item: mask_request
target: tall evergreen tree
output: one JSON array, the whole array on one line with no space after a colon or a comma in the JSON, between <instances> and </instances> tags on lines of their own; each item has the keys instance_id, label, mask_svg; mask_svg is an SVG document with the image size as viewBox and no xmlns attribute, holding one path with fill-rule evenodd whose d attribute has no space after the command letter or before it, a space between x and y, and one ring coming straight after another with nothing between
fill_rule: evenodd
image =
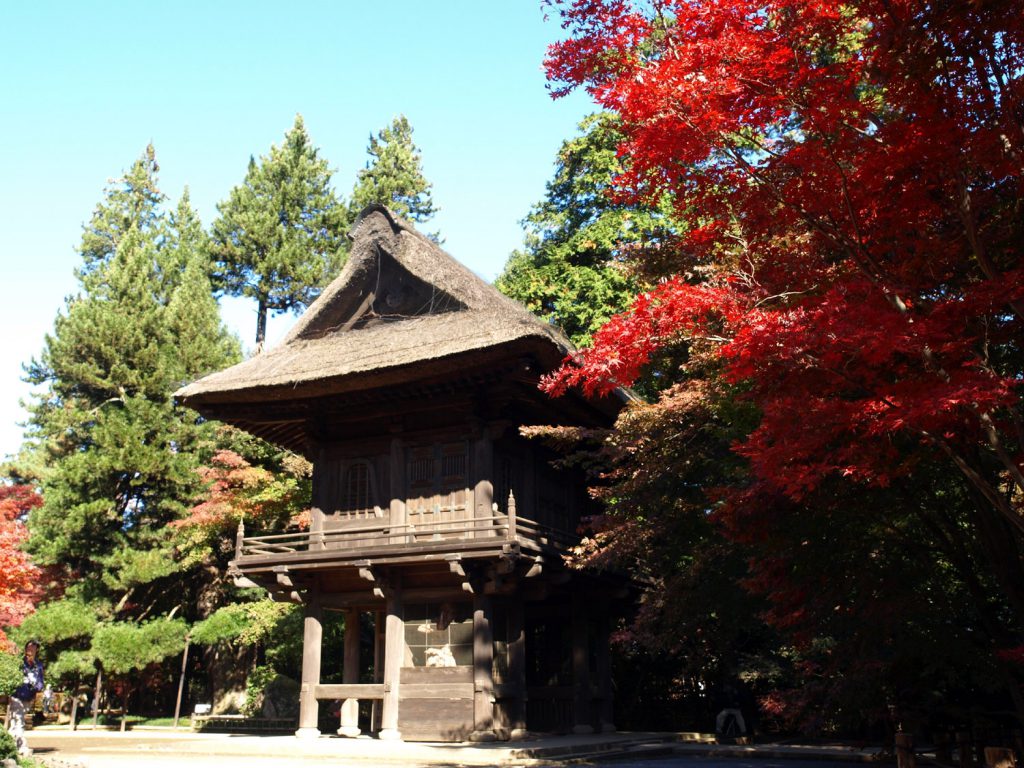
<instances>
[{"instance_id":1,"label":"tall evergreen tree","mask_svg":"<svg viewBox=\"0 0 1024 768\"><path fill-rule=\"evenodd\" d=\"M434 205L431 194L432 185L423 175L420 151L412 141L413 130L406 117L400 115L374 136L370 135L367 153L370 157L365 168L358 172L357 180L349 204L349 213L353 219L365 206L376 203L384 205L399 215L413 222L422 223L431 219L438 210Z\"/></svg>"},{"instance_id":2,"label":"tall evergreen tree","mask_svg":"<svg viewBox=\"0 0 1024 768\"><path fill-rule=\"evenodd\" d=\"M256 345L262 345L265 340L268 312L300 311L318 295L319 291L339 270L344 253L347 215L330 185L332 173L312 143L299 115L280 146L272 146L269 154L257 160L251 158L243 183L231 190L228 198L218 205L219 216L212 228L212 254L215 262L214 285L228 295L249 297L257 301Z\"/></svg>"},{"instance_id":3,"label":"tall evergreen tree","mask_svg":"<svg viewBox=\"0 0 1024 768\"><path fill-rule=\"evenodd\" d=\"M153 145L149 144L127 172L120 179L110 181L104 198L96 208L89 222L83 226L83 233L80 247L83 263L79 269L82 275L86 275L102 267L114 256L123 237L133 228L146 235L156 235L163 222L159 209L166 198L157 186L156 175L159 170Z\"/></svg>"},{"instance_id":4,"label":"tall evergreen tree","mask_svg":"<svg viewBox=\"0 0 1024 768\"><path fill-rule=\"evenodd\" d=\"M523 222L526 232L524 248L513 252L496 282L497 289L526 305L532 312L561 327L578 346L588 344L592 333L613 315L628 308L641 283L624 267L624 254L642 245L648 252L671 235L675 226L669 214L670 207L654 208L619 202L610 195L612 182L622 168L616 150L621 137L616 128L617 119L607 112L587 116L579 125L580 135L562 142L544 200L536 204Z\"/></svg>"},{"instance_id":5,"label":"tall evergreen tree","mask_svg":"<svg viewBox=\"0 0 1024 768\"><path fill-rule=\"evenodd\" d=\"M150 147L145 185L133 179L110 189L92 221L118 222L117 227L86 227L82 248L85 268L78 270L80 289L57 318L39 359L28 365L28 380L45 388L31 409L30 435L47 465L41 474L45 503L31 513L29 547L39 564L51 566L75 583L73 591L88 599L125 606L129 596L142 614L167 600L160 582L176 570L165 525L183 514L199 488L197 465L214 451L214 426L172 403L171 393L185 380L239 359L238 343L223 329L207 278L208 263L199 228L186 198L179 207L169 227L160 208L147 206L141 218L133 190L145 187L148 201L163 200L155 181L156 160ZM92 246L101 230L118 244L113 252L98 259Z\"/></svg>"}]
</instances>

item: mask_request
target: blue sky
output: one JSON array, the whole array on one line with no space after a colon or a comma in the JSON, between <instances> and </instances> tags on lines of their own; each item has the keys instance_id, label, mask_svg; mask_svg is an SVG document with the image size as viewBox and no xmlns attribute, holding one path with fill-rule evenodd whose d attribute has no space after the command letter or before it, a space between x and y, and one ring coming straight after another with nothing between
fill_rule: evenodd
<instances>
[{"instance_id":1,"label":"blue sky","mask_svg":"<svg viewBox=\"0 0 1024 768\"><path fill-rule=\"evenodd\" d=\"M0 315L5 351L0 357L0 457L18 450L25 414L17 402L30 391L20 381L22 364L38 354L65 297L77 289L72 271L80 259L74 249L108 179L119 176L152 140L158 153L161 186L173 205L186 185L205 225L216 216L216 205L243 176L249 156L267 153L301 112L314 142L335 170L335 187L346 197L364 160L367 138L401 112L409 118L440 213L427 227L441 232L447 251L491 281L523 238L519 222L544 192L558 147L592 107L583 96L551 101L541 68L546 46L561 33L556 20L545 21L538 1L514 2L282 2L40 2L0 6L0 276L3 286ZM223 301L225 319L248 345L254 333L255 311L246 301ZM270 339L280 338L292 316L271 322Z\"/></svg>"}]
</instances>

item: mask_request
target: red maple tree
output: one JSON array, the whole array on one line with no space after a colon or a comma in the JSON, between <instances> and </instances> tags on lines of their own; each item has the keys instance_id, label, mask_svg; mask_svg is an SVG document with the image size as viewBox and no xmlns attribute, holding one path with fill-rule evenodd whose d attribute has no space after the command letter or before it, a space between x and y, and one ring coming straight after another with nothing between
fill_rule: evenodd
<instances>
[{"instance_id":1,"label":"red maple tree","mask_svg":"<svg viewBox=\"0 0 1024 768\"><path fill-rule=\"evenodd\" d=\"M1024 302L1022 175L1024 160L1024 16L1013 2L940 3L923 0L733 0L629 2L622 0L554 2L571 37L551 47L547 68L559 94L583 85L600 105L622 115L627 169L619 180L620 195L650 200L670 192L692 228L680 235L672 262L658 261L663 283L597 334L594 343L547 382L554 393L574 384L596 391L633 381L659 348L682 338L714 340L728 379L745 384L763 412L759 426L738 449L748 458L757 481L798 500L831 476L883 487L915 463L905 441L943 454L976 495L979 508L1019 536L1024 535L1020 341Z\"/></svg>"},{"instance_id":2,"label":"red maple tree","mask_svg":"<svg viewBox=\"0 0 1024 768\"><path fill-rule=\"evenodd\" d=\"M691 355L682 372L659 371L661 378L682 380L712 372L757 406L758 422L733 448L748 461L749 481L722 491L713 517L732 541L760 547L747 584L771 601L767 620L794 638L822 631L823 617L844 615L827 600L851 590L828 576L829 569L858 563L833 547L811 569L794 567L795 534L810 516L834 528L864 499L900 499L900 511L879 507L862 519L886 537L913 517L934 547L923 556L954 563L980 614L987 610L985 579L993 578L1015 619L981 619L1000 657L1016 708L1024 719L1024 693L1012 668L1024 625L1024 358L1021 347L1024 313L1024 18L1018 3L917 0L549 0L568 36L550 48L546 64L556 95L585 87L599 105L621 116L623 164L616 194L647 203L669 196L688 225L668 247L635 250L632 266L658 284L545 382L555 395L574 385L600 393L662 366L663 351L683 345ZM888 592L864 588L850 624L868 627ZM907 546L920 545L923 535L910 533Z\"/></svg>"},{"instance_id":3,"label":"red maple tree","mask_svg":"<svg viewBox=\"0 0 1024 768\"><path fill-rule=\"evenodd\" d=\"M30 486L0 484L0 626L8 627L18 625L27 614L32 612L39 595L39 572L21 546L27 537L25 519L30 511L42 504L42 497ZM0 645L6 646L10 644L5 634L0 629Z\"/></svg>"}]
</instances>

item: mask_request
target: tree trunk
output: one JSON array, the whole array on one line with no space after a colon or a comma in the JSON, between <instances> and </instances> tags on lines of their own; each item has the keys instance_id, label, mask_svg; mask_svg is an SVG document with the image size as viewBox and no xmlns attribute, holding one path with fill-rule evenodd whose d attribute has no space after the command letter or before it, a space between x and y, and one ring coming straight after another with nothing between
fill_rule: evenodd
<instances>
[{"instance_id":1,"label":"tree trunk","mask_svg":"<svg viewBox=\"0 0 1024 768\"><path fill-rule=\"evenodd\" d=\"M261 351L265 342L267 322L267 314L268 312L267 301L265 297L260 297L258 300L256 337L256 346L257 352Z\"/></svg>"},{"instance_id":2,"label":"tree trunk","mask_svg":"<svg viewBox=\"0 0 1024 768\"><path fill-rule=\"evenodd\" d=\"M77 727L77 714L79 694L78 686L76 685L73 690L72 707L70 717L70 730L75 731Z\"/></svg>"},{"instance_id":3,"label":"tree trunk","mask_svg":"<svg viewBox=\"0 0 1024 768\"><path fill-rule=\"evenodd\" d=\"M128 713L129 700L131 688L126 683L124 694L120 727L120 732L125 732Z\"/></svg>"},{"instance_id":4,"label":"tree trunk","mask_svg":"<svg viewBox=\"0 0 1024 768\"><path fill-rule=\"evenodd\" d=\"M102 669L97 672L94 696L93 713L93 731L97 731L100 702L102 690Z\"/></svg>"},{"instance_id":5,"label":"tree trunk","mask_svg":"<svg viewBox=\"0 0 1024 768\"><path fill-rule=\"evenodd\" d=\"M190 640L187 636L183 653L181 670L176 700L173 727L177 729L179 720L185 679L186 675L190 644Z\"/></svg>"}]
</instances>

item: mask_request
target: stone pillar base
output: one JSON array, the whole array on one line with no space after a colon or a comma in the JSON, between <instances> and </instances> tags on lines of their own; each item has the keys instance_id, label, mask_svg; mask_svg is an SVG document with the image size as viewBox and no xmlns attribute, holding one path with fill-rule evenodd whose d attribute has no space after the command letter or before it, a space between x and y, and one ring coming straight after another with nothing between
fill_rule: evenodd
<instances>
[{"instance_id":1,"label":"stone pillar base","mask_svg":"<svg viewBox=\"0 0 1024 768\"><path fill-rule=\"evenodd\" d=\"M383 729L378 734L378 739L389 741L398 741L402 740L401 732L396 729Z\"/></svg>"},{"instance_id":2,"label":"stone pillar base","mask_svg":"<svg viewBox=\"0 0 1024 768\"><path fill-rule=\"evenodd\" d=\"M294 732L296 737L302 739L315 739L321 737L321 733L317 728L303 727Z\"/></svg>"},{"instance_id":3,"label":"stone pillar base","mask_svg":"<svg viewBox=\"0 0 1024 768\"><path fill-rule=\"evenodd\" d=\"M361 735L361 729L357 726L342 726L336 730L337 735L350 738L355 738Z\"/></svg>"},{"instance_id":4,"label":"stone pillar base","mask_svg":"<svg viewBox=\"0 0 1024 768\"><path fill-rule=\"evenodd\" d=\"M483 730L481 731L473 731L469 736L469 741L474 742L494 742L498 740L496 735L493 730Z\"/></svg>"},{"instance_id":5,"label":"stone pillar base","mask_svg":"<svg viewBox=\"0 0 1024 768\"><path fill-rule=\"evenodd\" d=\"M530 738L529 730L520 728L513 728L510 733L510 740L524 740Z\"/></svg>"},{"instance_id":6,"label":"stone pillar base","mask_svg":"<svg viewBox=\"0 0 1024 768\"><path fill-rule=\"evenodd\" d=\"M603 733L617 733L617 727L612 723L602 722L600 732Z\"/></svg>"},{"instance_id":7,"label":"stone pillar base","mask_svg":"<svg viewBox=\"0 0 1024 768\"><path fill-rule=\"evenodd\" d=\"M594 729L591 725L587 724L578 724L573 727L572 733L576 735L585 735L594 733Z\"/></svg>"}]
</instances>

